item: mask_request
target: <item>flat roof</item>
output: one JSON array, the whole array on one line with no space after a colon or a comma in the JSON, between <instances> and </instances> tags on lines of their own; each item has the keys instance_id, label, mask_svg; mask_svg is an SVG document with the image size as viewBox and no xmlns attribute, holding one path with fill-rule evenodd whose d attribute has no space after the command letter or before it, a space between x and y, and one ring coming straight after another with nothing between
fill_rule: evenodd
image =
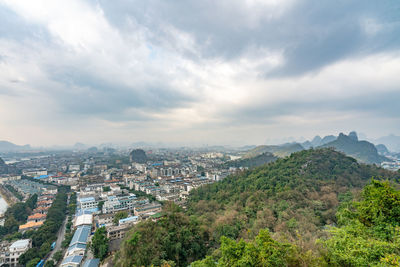
<instances>
[{"instance_id":1,"label":"flat roof","mask_svg":"<svg viewBox=\"0 0 400 267\"><path fill-rule=\"evenodd\" d=\"M81 198L80 197L79 202L83 203L81 202L91 202L95 201L95 198L93 197L87 197L83 198Z\"/></svg>"},{"instance_id":2,"label":"flat roof","mask_svg":"<svg viewBox=\"0 0 400 267\"><path fill-rule=\"evenodd\" d=\"M83 267L97 267L99 266L100 260L98 259L88 259L84 262Z\"/></svg>"},{"instance_id":3,"label":"flat roof","mask_svg":"<svg viewBox=\"0 0 400 267\"><path fill-rule=\"evenodd\" d=\"M92 225L93 219L93 215L91 214L83 214L78 216L77 216L75 220L75 224L74 224L75 226L84 225Z\"/></svg>"},{"instance_id":4,"label":"flat roof","mask_svg":"<svg viewBox=\"0 0 400 267\"><path fill-rule=\"evenodd\" d=\"M139 219L139 217L137 216L133 216L125 218L119 220L119 223L124 222L131 221L135 221Z\"/></svg>"},{"instance_id":5,"label":"flat roof","mask_svg":"<svg viewBox=\"0 0 400 267\"><path fill-rule=\"evenodd\" d=\"M19 248L24 248L28 246L29 246L30 242L30 239L24 239L16 241L10 246L10 249Z\"/></svg>"}]
</instances>

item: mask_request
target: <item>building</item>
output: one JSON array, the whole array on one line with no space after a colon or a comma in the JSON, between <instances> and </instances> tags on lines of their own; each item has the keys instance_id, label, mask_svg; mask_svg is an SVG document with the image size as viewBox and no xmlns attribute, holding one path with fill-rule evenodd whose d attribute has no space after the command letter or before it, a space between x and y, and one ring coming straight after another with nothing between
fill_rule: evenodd
<instances>
[{"instance_id":1,"label":"building","mask_svg":"<svg viewBox=\"0 0 400 267\"><path fill-rule=\"evenodd\" d=\"M105 213L107 214L102 214L95 216L95 221L97 229L98 228L104 226L109 226L113 225L113 221L115 214L116 213Z\"/></svg>"},{"instance_id":2,"label":"building","mask_svg":"<svg viewBox=\"0 0 400 267\"><path fill-rule=\"evenodd\" d=\"M68 169L70 172L79 171L80 171L80 165L78 164L73 164L69 165Z\"/></svg>"},{"instance_id":3,"label":"building","mask_svg":"<svg viewBox=\"0 0 400 267\"><path fill-rule=\"evenodd\" d=\"M76 267L80 266L81 262L82 262L83 256L69 256L65 258L64 259L61 264L61 267Z\"/></svg>"},{"instance_id":4,"label":"building","mask_svg":"<svg viewBox=\"0 0 400 267\"><path fill-rule=\"evenodd\" d=\"M44 222L42 221L34 222L36 221L31 221L19 226L19 231L23 232L29 230L37 229L38 228L42 225L43 225Z\"/></svg>"},{"instance_id":5,"label":"building","mask_svg":"<svg viewBox=\"0 0 400 267\"><path fill-rule=\"evenodd\" d=\"M27 221L29 222L33 221L34 222L45 221L47 216L47 214L37 213L34 214L29 216L28 217Z\"/></svg>"},{"instance_id":6,"label":"building","mask_svg":"<svg viewBox=\"0 0 400 267\"><path fill-rule=\"evenodd\" d=\"M132 226L128 224L123 224L125 225L113 226L107 227L107 238L111 241L117 240L119 239L123 239L128 231L130 230Z\"/></svg>"},{"instance_id":7,"label":"building","mask_svg":"<svg viewBox=\"0 0 400 267\"><path fill-rule=\"evenodd\" d=\"M18 265L18 260L20 256L30 248L32 247L31 240L29 239L22 239L24 240L19 240L12 243L9 249L9 255L8 260L6 257L6 264L7 264L11 267L19 266Z\"/></svg>"},{"instance_id":8,"label":"building","mask_svg":"<svg viewBox=\"0 0 400 267\"><path fill-rule=\"evenodd\" d=\"M97 267L99 266L100 260L98 259L88 259L83 263L83 267Z\"/></svg>"},{"instance_id":9,"label":"building","mask_svg":"<svg viewBox=\"0 0 400 267\"><path fill-rule=\"evenodd\" d=\"M119 196L121 197L113 196L109 196L105 202L102 209L104 214L105 213L110 213L119 211L124 210L133 210L133 208L137 205L136 198L137 200L136 195L132 194L128 196Z\"/></svg>"},{"instance_id":10,"label":"building","mask_svg":"<svg viewBox=\"0 0 400 267\"><path fill-rule=\"evenodd\" d=\"M132 216L130 217L124 218L119 220L119 225L131 225L137 223L139 221L139 217L137 216Z\"/></svg>"},{"instance_id":11,"label":"building","mask_svg":"<svg viewBox=\"0 0 400 267\"><path fill-rule=\"evenodd\" d=\"M139 206L134 208L134 214L137 216L141 216L145 214L150 214L148 215L154 214L161 211L161 204L153 202L145 205Z\"/></svg>"},{"instance_id":12,"label":"building","mask_svg":"<svg viewBox=\"0 0 400 267\"><path fill-rule=\"evenodd\" d=\"M75 228L81 226L85 226L83 225L89 226L91 227L93 223L93 215L91 214L81 214L83 215L75 216L74 222L74 226Z\"/></svg>"},{"instance_id":13,"label":"building","mask_svg":"<svg viewBox=\"0 0 400 267\"><path fill-rule=\"evenodd\" d=\"M79 208L82 209L88 209L97 208L99 203L94 197L84 197L86 198L81 198L78 200L79 204Z\"/></svg>"},{"instance_id":14,"label":"building","mask_svg":"<svg viewBox=\"0 0 400 267\"><path fill-rule=\"evenodd\" d=\"M72 256L83 256L85 253L88 239L91 232L91 226L85 226L79 226L75 232L73 237L69 245L67 252L67 257Z\"/></svg>"}]
</instances>

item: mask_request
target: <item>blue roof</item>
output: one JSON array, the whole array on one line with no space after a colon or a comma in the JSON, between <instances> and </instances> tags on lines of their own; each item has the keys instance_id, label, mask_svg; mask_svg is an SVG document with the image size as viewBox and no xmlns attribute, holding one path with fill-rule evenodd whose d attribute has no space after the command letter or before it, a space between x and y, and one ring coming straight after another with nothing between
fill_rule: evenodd
<instances>
[{"instance_id":1,"label":"blue roof","mask_svg":"<svg viewBox=\"0 0 400 267\"><path fill-rule=\"evenodd\" d=\"M72 246L76 243L81 243L86 244L87 242L87 240L91 232L91 226L83 225L85 226L79 226L75 232L73 237L70 243L70 246Z\"/></svg>"},{"instance_id":2,"label":"blue roof","mask_svg":"<svg viewBox=\"0 0 400 267\"><path fill-rule=\"evenodd\" d=\"M99 210L97 208L94 208L90 209L77 209L75 216L78 217L76 216L80 216L86 214L93 214L91 213L95 212Z\"/></svg>"},{"instance_id":3,"label":"blue roof","mask_svg":"<svg viewBox=\"0 0 400 267\"><path fill-rule=\"evenodd\" d=\"M34 179L44 179L49 177L49 175L42 175L34 177Z\"/></svg>"},{"instance_id":4,"label":"blue roof","mask_svg":"<svg viewBox=\"0 0 400 267\"><path fill-rule=\"evenodd\" d=\"M83 203L84 202L91 202L95 201L95 198L93 197L85 197L87 198L83 198L79 199L79 202Z\"/></svg>"},{"instance_id":5,"label":"blue roof","mask_svg":"<svg viewBox=\"0 0 400 267\"><path fill-rule=\"evenodd\" d=\"M124 218L119 220L119 223L123 222L132 221L137 221L139 217L137 216L132 216L130 217Z\"/></svg>"},{"instance_id":6,"label":"blue roof","mask_svg":"<svg viewBox=\"0 0 400 267\"><path fill-rule=\"evenodd\" d=\"M62 263L62 264L73 263L79 264L82 261L83 257L84 256L69 256L65 258L64 259Z\"/></svg>"},{"instance_id":7,"label":"blue roof","mask_svg":"<svg viewBox=\"0 0 400 267\"><path fill-rule=\"evenodd\" d=\"M73 244L75 245L69 246L68 251L71 251L75 249L82 249L86 250L86 244L78 243Z\"/></svg>"},{"instance_id":8,"label":"blue roof","mask_svg":"<svg viewBox=\"0 0 400 267\"><path fill-rule=\"evenodd\" d=\"M85 261L83 265L83 267L98 267L100 262L100 260L98 259L89 259Z\"/></svg>"}]
</instances>

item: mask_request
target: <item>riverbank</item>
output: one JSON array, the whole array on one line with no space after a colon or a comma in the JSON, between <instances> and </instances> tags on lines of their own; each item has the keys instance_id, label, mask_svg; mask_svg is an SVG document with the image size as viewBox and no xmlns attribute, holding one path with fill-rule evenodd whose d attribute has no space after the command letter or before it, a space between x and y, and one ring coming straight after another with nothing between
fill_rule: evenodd
<instances>
[{"instance_id":1,"label":"riverbank","mask_svg":"<svg viewBox=\"0 0 400 267\"><path fill-rule=\"evenodd\" d=\"M0 185L0 194L3 199L7 202L8 206L11 206L20 201L10 192L2 185Z\"/></svg>"}]
</instances>

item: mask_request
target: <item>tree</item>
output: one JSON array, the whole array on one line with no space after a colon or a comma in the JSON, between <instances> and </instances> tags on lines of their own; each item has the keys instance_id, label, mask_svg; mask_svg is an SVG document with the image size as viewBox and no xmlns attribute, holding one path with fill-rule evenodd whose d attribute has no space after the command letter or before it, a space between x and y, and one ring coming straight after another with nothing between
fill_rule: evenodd
<instances>
[{"instance_id":1,"label":"tree","mask_svg":"<svg viewBox=\"0 0 400 267\"><path fill-rule=\"evenodd\" d=\"M39 263L40 259L41 258L35 258L31 260L26 264L26 267L34 267Z\"/></svg>"},{"instance_id":2,"label":"tree","mask_svg":"<svg viewBox=\"0 0 400 267\"><path fill-rule=\"evenodd\" d=\"M104 186L103 188L103 192L107 192L111 191L110 187L108 186Z\"/></svg>"},{"instance_id":3,"label":"tree","mask_svg":"<svg viewBox=\"0 0 400 267\"><path fill-rule=\"evenodd\" d=\"M44 264L44 267L54 267L55 265L55 264L53 260L49 260L45 262L47 263Z\"/></svg>"},{"instance_id":4,"label":"tree","mask_svg":"<svg viewBox=\"0 0 400 267\"><path fill-rule=\"evenodd\" d=\"M116 225L118 225L120 219L123 219L128 217L128 213L125 211L118 211L120 212L116 213L113 219L113 223Z\"/></svg>"},{"instance_id":5,"label":"tree","mask_svg":"<svg viewBox=\"0 0 400 267\"><path fill-rule=\"evenodd\" d=\"M62 259L63 255L62 251L60 250L59 250L55 252L53 256L53 259L56 261L54 262L58 262Z\"/></svg>"},{"instance_id":6,"label":"tree","mask_svg":"<svg viewBox=\"0 0 400 267\"><path fill-rule=\"evenodd\" d=\"M109 241L107 237L107 232L105 227L102 227L97 229L92 239L92 243L91 243L90 247L95 257L100 259L101 260L102 260L107 256L109 244Z\"/></svg>"},{"instance_id":7,"label":"tree","mask_svg":"<svg viewBox=\"0 0 400 267\"><path fill-rule=\"evenodd\" d=\"M98 209L101 211L104 204L104 201L99 201L98 205Z\"/></svg>"},{"instance_id":8,"label":"tree","mask_svg":"<svg viewBox=\"0 0 400 267\"><path fill-rule=\"evenodd\" d=\"M328 263L332 266L373 266L377 265L386 266L397 266L400 258L400 191L395 189L387 182L373 181L364 188L361 197L361 201L350 203L342 208L337 214L339 227L333 227L329 229L331 237L321 242L326 250L324 255Z\"/></svg>"}]
</instances>

